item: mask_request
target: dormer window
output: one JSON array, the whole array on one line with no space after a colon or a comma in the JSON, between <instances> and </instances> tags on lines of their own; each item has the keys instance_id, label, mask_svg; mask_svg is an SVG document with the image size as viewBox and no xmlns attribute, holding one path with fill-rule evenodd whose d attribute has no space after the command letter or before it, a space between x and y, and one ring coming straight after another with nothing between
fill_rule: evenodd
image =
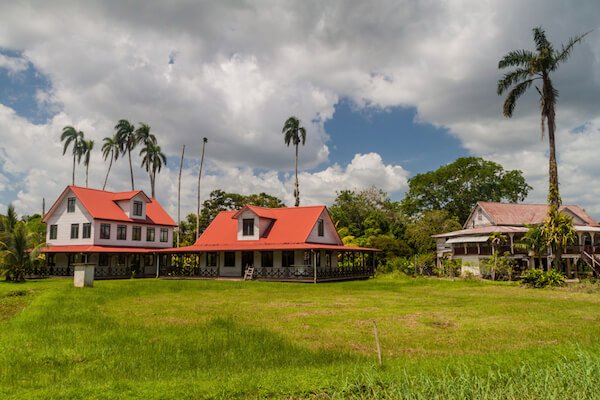
<instances>
[{"instance_id":1,"label":"dormer window","mask_svg":"<svg viewBox=\"0 0 600 400\"><path fill-rule=\"evenodd\" d=\"M250 218L251 219L243 219L243 230L242 232L243 236L254 236L254 219Z\"/></svg>"},{"instance_id":2,"label":"dormer window","mask_svg":"<svg viewBox=\"0 0 600 400\"><path fill-rule=\"evenodd\" d=\"M67 211L68 213L72 213L75 212L75 204L76 198L74 197L70 197L68 198Z\"/></svg>"},{"instance_id":3,"label":"dormer window","mask_svg":"<svg viewBox=\"0 0 600 400\"><path fill-rule=\"evenodd\" d=\"M142 202L140 201L134 201L133 204L133 216L142 216Z\"/></svg>"},{"instance_id":4,"label":"dormer window","mask_svg":"<svg viewBox=\"0 0 600 400\"><path fill-rule=\"evenodd\" d=\"M318 236L323 237L324 235L324 220L319 218L317 228L318 232Z\"/></svg>"}]
</instances>

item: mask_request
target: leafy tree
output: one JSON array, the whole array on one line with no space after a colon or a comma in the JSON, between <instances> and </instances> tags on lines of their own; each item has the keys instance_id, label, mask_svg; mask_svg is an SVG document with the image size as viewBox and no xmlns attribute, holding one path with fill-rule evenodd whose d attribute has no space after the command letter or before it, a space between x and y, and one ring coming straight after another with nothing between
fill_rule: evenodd
<instances>
[{"instance_id":1,"label":"leafy tree","mask_svg":"<svg viewBox=\"0 0 600 400\"><path fill-rule=\"evenodd\" d=\"M546 241L547 246L552 249L553 257L553 267L559 271L562 261L562 256L564 248L570 244L574 243L576 234L573 224L573 220L571 216L560 212L558 207L550 204L548 215L543 224L541 229ZM560 205L560 197L555 193L550 195L549 198L557 197ZM551 186L550 191L553 192L556 190Z\"/></svg>"},{"instance_id":2,"label":"leafy tree","mask_svg":"<svg viewBox=\"0 0 600 400\"><path fill-rule=\"evenodd\" d=\"M62 131L61 138L61 142L64 142L63 155L66 154L67 150L71 145L72 149L73 162L72 175L72 185L75 185L75 169L76 159L81 157L81 152L82 148L81 144L84 140L84 132L76 130L73 126L65 126Z\"/></svg>"},{"instance_id":3,"label":"leafy tree","mask_svg":"<svg viewBox=\"0 0 600 400\"><path fill-rule=\"evenodd\" d=\"M300 126L300 122L298 118L291 116L285 122L282 131L284 135L284 141L289 148L291 142L295 147L295 187L294 191L295 203L296 208L300 205L300 198L298 176L298 148L300 143L305 144L306 136L306 131L304 127Z\"/></svg>"},{"instance_id":4,"label":"leafy tree","mask_svg":"<svg viewBox=\"0 0 600 400\"><path fill-rule=\"evenodd\" d=\"M512 202L523 201L531 188L526 182L520 170L505 171L501 165L494 162L474 157L457 158L457 160L436 170L416 175L409 180L409 189L402 203L403 210L410 216L416 216L427 210L446 210L452 216L457 217L461 224L465 222L471 211L478 201L508 201Z\"/></svg>"},{"instance_id":5,"label":"leafy tree","mask_svg":"<svg viewBox=\"0 0 600 400\"><path fill-rule=\"evenodd\" d=\"M84 161L84 165L86 168L86 187L88 187L88 175L91 153L94 147L94 140L83 140L79 143L81 147L78 153L78 163L83 156Z\"/></svg>"},{"instance_id":6,"label":"leafy tree","mask_svg":"<svg viewBox=\"0 0 600 400\"><path fill-rule=\"evenodd\" d=\"M137 144L135 130L135 126L128 121L128 120L122 119L118 121L115 127L116 133L118 140L122 156L127 152L129 163L130 168L131 184L131 190L135 190L134 185L134 181L132 164L131 157L131 151L134 150Z\"/></svg>"},{"instance_id":7,"label":"leafy tree","mask_svg":"<svg viewBox=\"0 0 600 400\"><path fill-rule=\"evenodd\" d=\"M25 222L19 220L4 242L0 243L0 272L2 272L6 280L20 281L24 281L27 270L34 265L39 256L39 251L43 244L38 242L36 233L29 230Z\"/></svg>"},{"instance_id":8,"label":"leafy tree","mask_svg":"<svg viewBox=\"0 0 600 400\"><path fill-rule=\"evenodd\" d=\"M461 225L456 217L451 216L448 211L442 210L427 210L407 225L405 235L408 242L414 248L417 253L421 254L435 251L436 247L436 242L432 235L445 232L449 232L461 229Z\"/></svg>"},{"instance_id":9,"label":"leafy tree","mask_svg":"<svg viewBox=\"0 0 600 400\"><path fill-rule=\"evenodd\" d=\"M516 102L531 86L535 81L541 81L541 88L536 85L536 89L540 96L541 126L542 139L547 125L548 130L549 148L549 186L557 189L554 191L550 190L549 203L555 207L559 207L558 174L555 150L555 107L559 92L554 86L550 76L551 72L555 72L561 64L567 61L575 44L579 43L588 33L569 39L567 46L562 46L560 50L555 50L552 44L547 40L545 32L541 27L537 27L532 30L536 48L535 52L527 50L517 50L511 51L500 60L498 65L499 69L514 67L515 69L507 73L497 83L497 94L502 95L505 91L509 91L503 106L503 115L508 118L512 117Z\"/></svg>"},{"instance_id":10,"label":"leafy tree","mask_svg":"<svg viewBox=\"0 0 600 400\"><path fill-rule=\"evenodd\" d=\"M102 140L104 141L102 148L103 158L105 162L109 157L110 160L107 172L102 190L105 190L108 178L112 165L113 161L117 160L121 152L120 150L120 146L117 134L112 137L106 137Z\"/></svg>"},{"instance_id":11,"label":"leafy tree","mask_svg":"<svg viewBox=\"0 0 600 400\"><path fill-rule=\"evenodd\" d=\"M140 152L140 156L142 156L142 162L141 166L144 167L149 174L151 186L151 195L154 199L155 193L156 173L161 171L163 165L167 166L166 165L167 160L159 145L150 141Z\"/></svg>"},{"instance_id":12,"label":"leafy tree","mask_svg":"<svg viewBox=\"0 0 600 400\"><path fill-rule=\"evenodd\" d=\"M517 246L523 246L527 250L533 253L534 257L538 258L538 264L541 269L542 267L542 255L547 252L547 241L544 235L544 232L541 224L534 225L527 225L528 230L523 236Z\"/></svg>"}]
</instances>

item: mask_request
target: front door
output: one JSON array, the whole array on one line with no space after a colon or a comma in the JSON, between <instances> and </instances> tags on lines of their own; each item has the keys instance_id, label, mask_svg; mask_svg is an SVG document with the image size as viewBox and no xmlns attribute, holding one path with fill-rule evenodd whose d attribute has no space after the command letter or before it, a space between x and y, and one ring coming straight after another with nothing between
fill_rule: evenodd
<instances>
[{"instance_id":1,"label":"front door","mask_svg":"<svg viewBox=\"0 0 600 400\"><path fill-rule=\"evenodd\" d=\"M244 275L246 268L251 267L253 266L254 262L254 252L252 251L246 251L242 252L242 276Z\"/></svg>"}]
</instances>

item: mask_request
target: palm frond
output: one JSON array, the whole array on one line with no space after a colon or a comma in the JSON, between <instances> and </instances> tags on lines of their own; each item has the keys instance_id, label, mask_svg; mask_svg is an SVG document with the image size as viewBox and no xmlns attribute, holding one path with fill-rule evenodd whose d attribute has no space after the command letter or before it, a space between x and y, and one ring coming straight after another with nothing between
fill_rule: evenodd
<instances>
[{"instance_id":1,"label":"palm frond","mask_svg":"<svg viewBox=\"0 0 600 400\"><path fill-rule=\"evenodd\" d=\"M501 95L514 84L518 83L525 80L530 77L530 70L523 68L519 68L515 70L505 74L503 78L498 81L497 88L497 94ZM535 80L540 78L532 78Z\"/></svg>"},{"instance_id":2,"label":"palm frond","mask_svg":"<svg viewBox=\"0 0 600 400\"><path fill-rule=\"evenodd\" d=\"M516 101L524 94L527 89L531 86L534 79L528 79L528 80L521 82L514 86L512 90L508 94L503 105L503 115L508 118L512 117L514 109L516 105Z\"/></svg>"},{"instance_id":3,"label":"palm frond","mask_svg":"<svg viewBox=\"0 0 600 400\"><path fill-rule=\"evenodd\" d=\"M515 50L508 53L500 60L498 64L498 68L501 69L508 67L513 67L515 66L524 67L528 66L530 59L534 58L534 54L530 51L526 50Z\"/></svg>"},{"instance_id":4,"label":"palm frond","mask_svg":"<svg viewBox=\"0 0 600 400\"><path fill-rule=\"evenodd\" d=\"M539 53L543 53L547 51L551 54L553 51L553 47L551 43L547 40L545 32L541 26L539 27L533 28L534 41L536 45L536 49Z\"/></svg>"},{"instance_id":5,"label":"palm frond","mask_svg":"<svg viewBox=\"0 0 600 400\"><path fill-rule=\"evenodd\" d=\"M569 40L566 46L564 44L560 51L555 54L553 58L554 60L551 70L555 71L561 63L567 60L571 54L572 50L574 46L582 41L591 31L590 31L570 39Z\"/></svg>"}]
</instances>

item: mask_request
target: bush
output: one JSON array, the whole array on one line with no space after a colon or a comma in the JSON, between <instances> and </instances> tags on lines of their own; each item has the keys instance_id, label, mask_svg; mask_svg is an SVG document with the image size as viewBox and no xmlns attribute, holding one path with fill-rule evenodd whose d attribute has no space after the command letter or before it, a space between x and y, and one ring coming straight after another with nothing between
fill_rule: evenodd
<instances>
[{"instance_id":1,"label":"bush","mask_svg":"<svg viewBox=\"0 0 600 400\"><path fill-rule=\"evenodd\" d=\"M563 274L553 269L549 271L545 272L539 269L533 269L527 270L521 275L520 283L536 288L540 288L562 286L565 282L565 278Z\"/></svg>"},{"instance_id":2,"label":"bush","mask_svg":"<svg viewBox=\"0 0 600 400\"><path fill-rule=\"evenodd\" d=\"M385 264L380 264L376 271L379 273L388 273L399 272L411 276L415 275L415 268L413 263L408 259L404 257L391 257L386 260Z\"/></svg>"}]
</instances>

